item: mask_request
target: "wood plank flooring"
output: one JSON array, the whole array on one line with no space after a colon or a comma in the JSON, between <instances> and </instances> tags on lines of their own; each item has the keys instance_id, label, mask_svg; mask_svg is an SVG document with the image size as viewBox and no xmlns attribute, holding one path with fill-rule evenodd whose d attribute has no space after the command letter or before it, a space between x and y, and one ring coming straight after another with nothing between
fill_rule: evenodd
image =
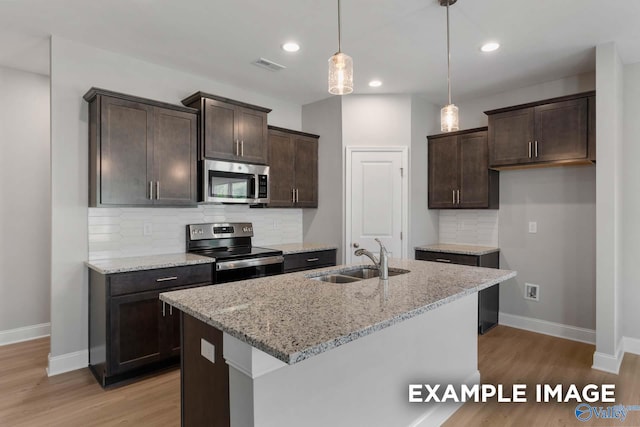
<instances>
[{"instance_id":1,"label":"wood plank flooring","mask_svg":"<svg viewBox=\"0 0 640 427\"><path fill-rule=\"evenodd\" d=\"M0 426L108 426L119 425L142 426L180 426L179 370L174 370L127 385L104 391L86 369L48 378L45 371L49 349L49 340L45 338L23 343L0 347ZM590 369L594 346L523 331L502 326L498 326L484 336L479 337L479 366L483 383L500 384L527 383L531 389L535 383L588 384L616 383L617 402L627 405L640 405L640 356L626 354L619 377ZM618 426L623 427L640 426L640 412L630 412L626 421L593 419L587 422L578 421L574 416L575 404L508 404L492 402L484 404L467 403L447 421L446 426Z\"/></svg>"}]
</instances>

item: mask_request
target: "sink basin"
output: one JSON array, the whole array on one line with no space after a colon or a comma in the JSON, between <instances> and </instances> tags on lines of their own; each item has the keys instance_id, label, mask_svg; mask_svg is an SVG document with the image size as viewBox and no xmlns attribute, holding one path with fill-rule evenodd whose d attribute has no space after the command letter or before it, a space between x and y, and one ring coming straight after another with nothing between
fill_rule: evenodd
<instances>
[{"instance_id":1,"label":"sink basin","mask_svg":"<svg viewBox=\"0 0 640 427\"><path fill-rule=\"evenodd\" d=\"M311 279L321 281L333 283L349 283L367 279L379 277L379 272L377 268L359 267L341 271L337 273L331 272L324 275L314 277L310 277ZM409 270L390 268L388 272L390 277L408 273Z\"/></svg>"}]
</instances>

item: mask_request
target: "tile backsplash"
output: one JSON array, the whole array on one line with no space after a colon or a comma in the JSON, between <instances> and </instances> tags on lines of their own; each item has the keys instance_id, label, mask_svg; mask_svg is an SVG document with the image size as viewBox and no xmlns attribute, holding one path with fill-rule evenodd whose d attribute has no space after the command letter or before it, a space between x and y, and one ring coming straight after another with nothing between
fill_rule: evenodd
<instances>
[{"instance_id":1,"label":"tile backsplash","mask_svg":"<svg viewBox=\"0 0 640 427\"><path fill-rule=\"evenodd\" d=\"M498 247L498 210L440 210L439 221L439 243L455 243Z\"/></svg>"},{"instance_id":2,"label":"tile backsplash","mask_svg":"<svg viewBox=\"0 0 640 427\"><path fill-rule=\"evenodd\" d=\"M187 224L211 222L252 222L254 226L253 244L257 246L274 244L302 242L302 229L303 217L301 209L252 209L245 205L201 205L194 208L89 208L88 218L89 230L89 260L170 253L185 252L185 236Z\"/></svg>"}]
</instances>

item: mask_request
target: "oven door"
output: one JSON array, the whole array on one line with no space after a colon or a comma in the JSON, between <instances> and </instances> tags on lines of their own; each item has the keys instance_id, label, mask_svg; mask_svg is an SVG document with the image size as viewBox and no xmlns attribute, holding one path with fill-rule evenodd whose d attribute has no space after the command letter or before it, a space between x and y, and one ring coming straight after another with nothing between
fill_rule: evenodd
<instances>
[{"instance_id":1,"label":"oven door","mask_svg":"<svg viewBox=\"0 0 640 427\"><path fill-rule=\"evenodd\" d=\"M214 284L243 280L274 275L283 273L284 257L281 256L266 257L238 260L224 261L216 262Z\"/></svg>"}]
</instances>

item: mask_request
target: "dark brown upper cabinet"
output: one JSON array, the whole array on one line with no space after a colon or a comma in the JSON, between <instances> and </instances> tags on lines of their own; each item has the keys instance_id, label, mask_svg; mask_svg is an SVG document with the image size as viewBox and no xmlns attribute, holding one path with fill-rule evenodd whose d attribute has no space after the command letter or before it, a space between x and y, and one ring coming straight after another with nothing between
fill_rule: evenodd
<instances>
[{"instance_id":1,"label":"dark brown upper cabinet","mask_svg":"<svg viewBox=\"0 0 640 427\"><path fill-rule=\"evenodd\" d=\"M270 197L269 207L285 207L316 208L318 204L318 142L319 136L302 132L269 126L269 137Z\"/></svg>"},{"instance_id":2,"label":"dark brown upper cabinet","mask_svg":"<svg viewBox=\"0 0 640 427\"><path fill-rule=\"evenodd\" d=\"M587 164L595 161L595 92L589 92L484 112L488 115L489 163L491 168L502 169L579 164Z\"/></svg>"},{"instance_id":3,"label":"dark brown upper cabinet","mask_svg":"<svg viewBox=\"0 0 640 427\"><path fill-rule=\"evenodd\" d=\"M200 111L201 126L200 130L201 146L201 158L213 159L258 164L267 164L268 157L267 138L267 115L271 109L248 104L201 92L197 92L182 101L184 105L194 108Z\"/></svg>"},{"instance_id":4,"label":"dark brown upper cabinet","mask_svg":"<svg viewBox=\"0 0 640 427\"><path fill-rule=\"evenodd\" d=\"M477 128L469 130L429 136L428 141L428 208L433 209L443 209L480 208L497 209L499 205L499 181L498 172L488 169L487 128Z\"/></svg>"},{"instance_id":5,"label":"dark brown upper cabinet","mask_svg":"<svg viewBox=\"0 0 640 427\"><path fill-rule=\"evenodd\" d=\"M196 205L197 199L197 111L193 109L99 89L93 88L83 97L89 104L89 206L153 206Z\"/></svg>"}]
</instances>

